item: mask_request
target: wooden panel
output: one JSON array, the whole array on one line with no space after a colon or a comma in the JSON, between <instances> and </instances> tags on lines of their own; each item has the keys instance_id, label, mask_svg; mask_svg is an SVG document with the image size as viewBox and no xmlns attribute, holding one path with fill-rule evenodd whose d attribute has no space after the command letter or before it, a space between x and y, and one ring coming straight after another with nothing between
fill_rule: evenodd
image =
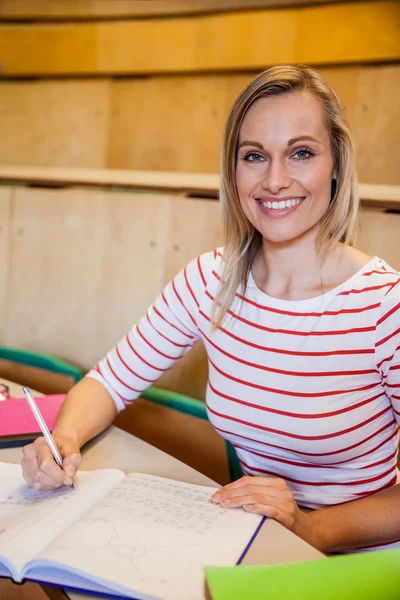
<instances>
[{"instance_id":1,"label":"wooden panel","mask_svg":"<svg viewBox=\"0 0 400 600\"><path fill-rule=\"evenodd\" d=\"M17 189L13 233L12 277L8 291L10 310L6 326L5 343L33 350L43 351L72 361L86 369L90 368L131 326L145 311L162 287L170 205L169 199L166 195L161 202L159 195L112 193L76 190L39 190Z\"/></svg>"},{"instance_id":2,"label":"wooden panel","mask_svg":"<svg viewBox=\"0 0 400 600\"><path fill-rule=\"evenodd\" d=\"M9 281L9 266L11 257L10 254L10 226L12 215L12 210L11 203L15 191L3 186L0 190L0 283L0 344L3 343L4 335L4 327L7 317L7 301Z\"/></svg>"},{"instance_id":3,"label":"wooden panel","mask_svg":"<svg viewBox=\"0 0 400 600\"><path fill-rule=\"evenodd\" d=\"M359 233L357 241L357 247L369 254L374 256L376 255L388 262L393 268L400 271L400 213L396 214L372 208L366 208L361 211Z\"/></svg>"},{"instance_id":4,"label":"wooden panel","mask_svg":"<svg viewBox=\"0 0 400 600\"><path fill-rule=\"evenodd\" d=\"M79 0L55 2L54 0L0 0L0 20L23 20L32 19L36 20L75 19L96 19L130 17L143 17L179 14L202 13L221 11L251 9L262 7L305 4L305 0L150 0ZM334 3L342 0L307 0L306 4L322 3L326 2Z\"/></svg>"},{"instance_id":5,"label":"wooden panel","mask_svg":"<svg viewBox=\"0 0 400 600\"><path fill-rule=\"evenodd\" d=\"M48 82L0 83L0 137L8 142L0 144L0 163L4 165L22 164L54 166L61 165L68 167L80 166L93 167L104 167L107 150L107 141L109 110L109 83L105 80L73 82L69 81Z\"/></svg>"},{"instance_id":6,"label":"wooden panel","mask_svg":"<svg viewBox=\"0 0 400 600\"><path fill-rule=\"evenodd\" d=\"M238 93L253 78L249 75L223 75L196 75L181 77L156 77L143 80L138 79L115 81L112 85L109 149L107 164L111 169L122 165L133 168L167 171L208 172L218 172L223 132L229 109Z\"/></svg>"},{"instance_id":7,"label":"wooden panel","mask_svg":"<svg viewBox=\"0 0 400 600\"><path fill-rule=\"evenodd\" d=\"M221 245L223 238L221 216L219 203L213 201L196 198L189 199L173 197L172 204L169 238L164 273L164 286L168 283L187 263L201 253L209 251Z\"/></svg>"},{"instance_id":8,"label":"wooden panel","mask_svg":"<svg viewBox=\"0 0 400 600\"><path fill-rule=\"evenodd\" d=\"M171 192L178 192L188 194L196 194L213 198L218 198L219 182L218 174L203 174L157 171L138 171L115 169L95 169L38 167L0 166L0 181L12 183L32 184L47 187L84 186L95 188L118 188L122 190L130 189Z\"/></svg>"},{"instance_id":9,"label":"wooden panel","mask_svg":"<svg viewBox=\"0 0 400 600\"><path fill-rule=\"evenodd\" d=\"M0 27L0 51L3 73L8 76L84 74L132 74L198 71L261 69L268 65L290 63L325 64L398 60L400 56L398 33L400 22L400 4L394 0L379 2L361 2L308 7L264 10L192 17L134 20L66 25L51 24L32 26L21 25Z\"/></svg>"},{"instance_id":10,"label":"wooden panel","mask_svg":"<svg viewBox=\"0 0 400 600\"><path fill-rule=\"evenodd\" d=\"M357 167L359 179L362 183L391 184L400 184L400 172L396 148L399 146L400 132L400 103L392 100L398 96L400 89L400 65L387 65L380 67L368 67L341 69L319 69L320 73L335 90L345 106L348 118L354 134L357 154ZM400 48L400 34L398 34L398 43Z\"/></svg>"},{"instance_id":11,"label":"wooden panel","mask_svg":"<svg viewBox=\"0 0 400 600\"><path fill-rule=\"evenodd\" d=\"M167 193L178 193L175 197L192 196L198 195L200 200L205 198L217 200L219 193L219 175L203 173L188 173L153 171L134 171L103 169L53 168L43 167L8 167L0 166L0 181L12 183L32 184L47 187L67 187L86 186L90 188L107 188L125 190L134 190L163 191ZM359 194L362 205L396 210L400 209L400 185L366 184L359 183Z\"/></svg>"},{"instance_id":12,"label":"wooden panel","mask_svg":"<svg viewBox=\"0 0 400 600\"><path fill-rule=\"evenodd\" d=\"M223 244L222 220L221 220L219 203L207 200L195 199L181 199L177 198L173 200L169 239L165 264L164 277L165 286L183 267L200 254L214 249ZM207 358L203 343L199 341L190 352L186 355L158 380L157 385L163 388L177 390L184 394L204 400L208 376L208 369Z\"/></svg>"},{"instance_id":13,"label":"wooden panel","mask_svg":"<svg viewBox=\"0 0 400 600\"><path fill-rule=\"evenodd\" d=\"M109 145L107 165L111 168L125 168L170 171L188 171L193 173L218 172L224 126L230 108L236 96L254 75L196 75L181 77L159 77L143 80L113 81L112 90ZM400 171L398 167L397 150L400 137L400 103L392 101L399 94L400 65L341 67L318 69L321 74L336 91L344 104L354 134L357 151L357 167L360 181L364 183L389 184L400 184Z\"/></svg>"},{"instance_id":14,"label":"wooden panel","mask_svg":"<svg viewBox=\"0 0 400 600\"><path fill-rule=\"evenodd\" d=\"M224 126L233 99L254 75L248 74L175 76L125 80L26 82L4 82L0 84L0 136L5 141L0 147L0 165L36 165L66 167L107 167L121 169L188 172L192 181L194 173L217 173ZM400 69L399 65L324 68L318 70L335 89L345 105L356 141L359 178L363 183L400 184L400 172L397 161L400 132L400 103L393 101L399 94ZM60 181L104 185L146 186L146 179L135 180L135 175L128 172L87 173L78 171L54 174ZM150 178L154 189L174 188L169 174ZM32 172L24 176L46 183L47 173ZM218 184L201 180L201 187L216 191ZM188 178L173 189L190 187Z\"/></svg>"}]
</instances>

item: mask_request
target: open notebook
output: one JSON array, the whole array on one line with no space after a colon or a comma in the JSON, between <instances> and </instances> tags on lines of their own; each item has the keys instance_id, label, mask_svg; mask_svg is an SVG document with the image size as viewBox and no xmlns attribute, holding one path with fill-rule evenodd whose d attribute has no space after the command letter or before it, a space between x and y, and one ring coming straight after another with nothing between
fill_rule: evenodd
<instances>
[{"instance_id":1,"label":"open notebook","mask_svg":"<svg viewBox=\"0 0 400 600\"><path fill-rule=\"evenodd\" d=\"M225 566L237 564L261 526L262 518L239 509L224 509L210 502L209 498L215 489L144 474L133 473L126 476L122 471L110 469L78 473L74 481L75 490L65 487L49 492L37 492L24 482L19 465L0 463L0 576L12 577L17 582L27 579L83 590L143 600L201 600L204 596L204 565Z\"/></svg>"}]
</instances>

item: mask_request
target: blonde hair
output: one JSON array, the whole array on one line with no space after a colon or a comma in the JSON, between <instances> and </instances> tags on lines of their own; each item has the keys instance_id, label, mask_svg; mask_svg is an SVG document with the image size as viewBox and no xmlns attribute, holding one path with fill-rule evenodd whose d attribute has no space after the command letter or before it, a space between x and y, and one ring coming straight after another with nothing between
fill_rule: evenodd
<instances>
[{"instance_id":1,"label":"blonde hair","mask_svg":"<svg viewBox=\"0 0 400 600\"><path fill-rule=\"evenodd\" d=\"M225 240L220 283L213 305L212 318L214 329L220 326L231 306L239 286L245 291L248 277L253 261L262 243L262 236L247 219L241 207L235 181L238 138L244 117L251 105L261 97L273 96L306 91L312 94L320 101L324 111L326 125L330 136L336 182L334 196L324 217L316 241L317 251L322 262L339 241L348 244L354 244L358 207L358 195L355 168L355 155L351 132L338 96L316 71L306 66L279 66L271 68L260 74L240 93L232 108L226 125L221 160L220 198L223 220Z\"/></svg>"}]
</instances>

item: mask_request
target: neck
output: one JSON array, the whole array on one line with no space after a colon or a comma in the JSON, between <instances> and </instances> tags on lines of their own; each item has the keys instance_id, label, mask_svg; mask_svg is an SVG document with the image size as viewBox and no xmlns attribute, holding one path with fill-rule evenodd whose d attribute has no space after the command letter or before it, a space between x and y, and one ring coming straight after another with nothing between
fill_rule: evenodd
<instances>
[{"instance_id":1,"label":"neck","mask_svg":"<svg viewBox=\"0 0 400 600\"><path fill-rule=\"evenodd\" d=\"M309 231L305 236L283 243L277 243L263 239L263 245L254 263L253 276L258 286L267 293L273 296L284 299L300 299L314 293L324 292L324 273L326 265L322 263L316 249L316 239L317 231Z\"/></svg>"}]
</instances>

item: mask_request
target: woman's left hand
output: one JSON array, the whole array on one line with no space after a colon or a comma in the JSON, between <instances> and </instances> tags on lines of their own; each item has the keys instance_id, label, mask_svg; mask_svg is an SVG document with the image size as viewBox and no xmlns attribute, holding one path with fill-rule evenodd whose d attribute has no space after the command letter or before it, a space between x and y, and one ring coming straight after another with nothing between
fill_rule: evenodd
<instances>
[{"instance_id":1,"label":"woman's left hand","mask_svg":"<svg viewBox=\"0 0 400 600\"><path fill-rule=\"evenodd\" d=\"M283 479L270 477L246 476L221 488L215 492L211 498L212 502L218 503L224 508L234 508L243 507L246 511L255 513L269 517L275 520L304 539L308 537L305 531L308 527L307 513L300 510L292 493Z\"/></svg>"}]
</instances>

